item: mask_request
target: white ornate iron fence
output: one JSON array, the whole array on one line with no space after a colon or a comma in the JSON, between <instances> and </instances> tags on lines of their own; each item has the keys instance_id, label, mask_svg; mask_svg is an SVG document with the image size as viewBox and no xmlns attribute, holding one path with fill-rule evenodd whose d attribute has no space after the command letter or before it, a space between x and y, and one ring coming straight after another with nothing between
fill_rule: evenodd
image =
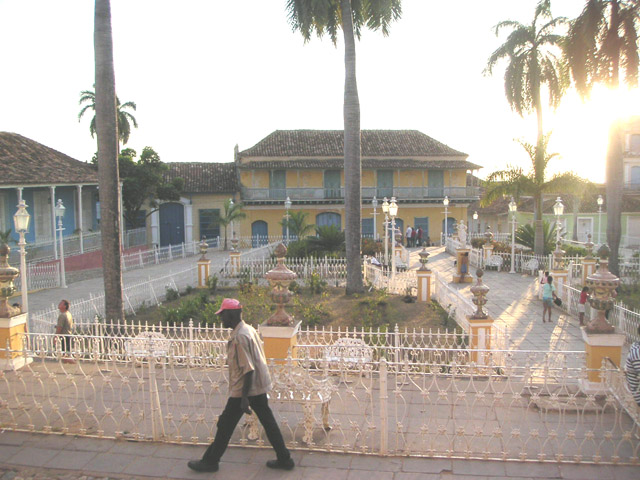
<instances>
[{"instance_id":1,"label":"white ornate iron fence","mask_svg":"<svg viewBox=\"0 0 640 480\"><path fill-rule=\"evenodd\" d=\"M636 464L640 462L639 426L623 407L629 407L628 397L620 387L622 371L604 366L599 372L603 380L601 392L584 396L578 384L589 373L583 368L572 368L568 357L584 356L584 352L506 352L499 364L491 351L475 352L464 349L403 348L398 362L393 355L398 347L386 347L382 357L354 364L349 358L317 361L311 358L291 358L270 367L274 384L270 402L289 447L323 451L470 459L512 460L563 463ZM22 354L34 360L18 371L0 371L0 427L9 430L192 444L208 444L214 435L216 419L225 404L228 380L222 341L153 341L127 348L128 339L117 340L112 337L85 337L72 344L73 364L63 363L64 355L51 335L29 335ZM265 446L265 435L251 416L233 435L231 444ZM115 345L118 351L112 353L99 344L104 341L109 348ZM81 353L76 346L80 345L94 349Z\"/></svg>"},{"instance_id":2,"label":"white ornate iron fence","mask_svg":"<svg viewBox=\"0 0 640 480\"><path fill-rule=\"evenodd\" d=\"M44 263L40 264L27 264L27 268L28 272L27 277L27 287L29 291L51 288L56 288L60 286L60 267L59 263ZM13 281L17 291L21 289L22 276L20 275Z\"/></svg>"}]
</instances>

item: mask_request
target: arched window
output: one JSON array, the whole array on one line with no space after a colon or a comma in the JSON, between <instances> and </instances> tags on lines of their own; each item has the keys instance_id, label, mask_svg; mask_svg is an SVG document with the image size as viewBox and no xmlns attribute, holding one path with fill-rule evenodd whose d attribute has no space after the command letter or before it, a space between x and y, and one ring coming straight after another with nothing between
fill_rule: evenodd
<instances>
[{"instance_id":1,"label":"arched window","mask_svg":"<svg viewBox=\"0 0 640 480\"><path fill-rule=\"evenodd\" d=\"M632 166L630 170L630 183L633 185L640 185L640 166Z\"/></svg>"},{"instance_id":2,"label":"arched window","mask_svg":"<svg viewBox=\"0 0 640 480\"><path fill-rule=\"evenodd\" d=\"M341 218L340 214L332 212L324 212L316 215L316 224L318 227L323 226L327 226L334 225L340 230L342 229L341 222Z\"/></svg>"}]
</instances>

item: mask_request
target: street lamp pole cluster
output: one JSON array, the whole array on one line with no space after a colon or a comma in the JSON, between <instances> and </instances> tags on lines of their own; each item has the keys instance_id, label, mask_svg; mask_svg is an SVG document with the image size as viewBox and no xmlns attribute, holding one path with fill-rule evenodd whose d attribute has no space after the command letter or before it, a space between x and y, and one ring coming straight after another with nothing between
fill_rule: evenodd
<instances>
[{"instance_id":1,"label":"street lamp pole cluster","mask_svg":"<svg viewBox=\"0 0 640 480\"><path fill-rule=\"evenodd\" d=\"M381 207L384 215L384 236L385 258L385 266L388 265L388 237L389 203L387 197L385 196Z\"/></svg>"},{"instance_id":2,"label":"street lamp pole cluster","mask_svg":"<svg viewBox=\"0 0 640 480\"><path fill-rule=\"evenodd\" d=\"M478 212L476 211L474 211L472 218L473 218L474 224L471 229L475 229L475 233L479 233L478 230Z\"/></svg>"},{"instance_id":3,"label":"street lamp pole cluster","mask_svg":"<svg viewBox=\"0 0 640 480\"><path fill-rule=\"evenodd\" d=\"M284 204L285 205L285 209L286 235L286 242L287 246L289 242L289 210L292 204L290 197L287 196L287 197Z\"/></svg>"},{"instance_id":4,"label":"street lamp pole cluster","mask_svg":"<svg viewBox=\"0 0 640 480\"><path fill-rule=\"evenodd\" d=\"M66 208L65 208L61 199L58 199L57 203L55 207L55 214L58 220L58 227L60 247L59 246L60 254L60 268L61 288L67 288L66 281L65 263L64 256L63 233L64 229L62 225L62 220L65 214Z\"/></svg>"},{"instance_id":5,"label":"street lamp pole cluster","mask_svg":"<svg viewBox=\"0 0 640 480\"><path fill-rule=\"evenodd\" d=\"M392 270L391 275L392 281L394 280L396 271L395 238L395 219L397 215L398 210L398 206L396 202L396 198L392 196L389 206L389 214L391 218L391 225L392 235L391 233L392 241Z\"/></svg>"},{"instance_id":6,"label":"street lamp pole cluster","mask_svg":"<svg viewBox=\"0 0 640 480\"><path fill-rule=\"evenodd\" d=\"M602 195L598 195L597 201L598 209L598 244L601 245L601 221L602 207L604 203L604 199L603 199Z\"/></svg>"},{"instance_id":7,"label":"street lamp pole cluster","mask_svg":"<svg viewBox=\"0 0 640 480\"><path fill-rule=\"evenodd\" d=\"M30 219L30 215L27 211L27 206L24 200L20 199L17 212L14 215L14 224L15 230L19 235L20 260L21 282L21 299L22 303L21 310L23 313L28 312L28 298L27 294L28 288L28 273L26 267L26 254L25 245L26 247L25 235L28 231Z\"/></svg>"},{"instance_id":8,"label":"street lamp pole cluster","mask_svg":"<svg viewBox=\"0 0 640 480\"><path fill-rule=\"evenodd\" d=\"M449 201L448 196L445 196L443 200L444 210L444 218L442 244L445 244L448 233L448 209Z\"/></svg>"},{"instance_id":9,"label":"street lamp pole cluster","mask_svg":"<svg viewBox=\"0 0 640 480\"><path fill-rule=\"evenodd\" d=\"M557 219L556 224L556 243L560 242L560 233L561 225L560 218L563 214L564 210L564 206L560 196L558 196L554 205L553 209Z\"/></svg>"},{"instance_id":10,"label":"street lamp pole cluster","mask_svg":"<svg viewBox=\"0 0 640 480\"><path fill-rule=\"evenodd\" d=\"M515 231L516 219L517 205L513 197L511 197L511 201L508 205L512 218L511 219L512 228L511 249L511 268L509 273L516 273L515 268Z\"/></svg>"}]
</instances>

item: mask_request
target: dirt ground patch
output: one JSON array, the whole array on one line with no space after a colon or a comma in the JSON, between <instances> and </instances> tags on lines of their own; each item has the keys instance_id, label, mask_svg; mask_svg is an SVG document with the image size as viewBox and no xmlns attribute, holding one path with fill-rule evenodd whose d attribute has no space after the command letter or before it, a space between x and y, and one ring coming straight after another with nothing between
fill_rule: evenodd
<instances>
[{"instance_id":1,"label":"dirt ground patch","mask_svg":"<svg viewBox=\"0 0 640 480\"><path fill-rule=\"evenodd\" d=\"M422 304L397 295L391 295L378 291L367 292L359 295L346 296L341 288L328 287L321 293L312 294L305 287L296 292L286 308L287 312L302 321L303 326L348 327L393 328L396 323L401 328L453 328L455 323L440 306L434 303ZM228 287L219 288L213 295L206 291L194 291L167 302L160 306L141 309L131 320L152 324L188 322L192 318L196 324L201 323L211 324L217 320L215 313L224 297L238 298L243 306L243 315L248 324L257 325L267 319L275 309L269 294L270 288L253 286L249 291Z\"/></svg>"}]
</instances>

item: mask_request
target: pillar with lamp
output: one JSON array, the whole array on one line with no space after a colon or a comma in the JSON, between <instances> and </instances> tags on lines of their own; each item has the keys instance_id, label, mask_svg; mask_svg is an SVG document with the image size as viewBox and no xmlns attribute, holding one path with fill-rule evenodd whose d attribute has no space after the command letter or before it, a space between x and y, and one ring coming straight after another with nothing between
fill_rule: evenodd
<instances>
[{"instance_id":1,"label":"pillar with lamp","mask_svg":"<svg viewBox=\"0 0 640 480\"><path fill-rule=\"evenodd\" d=\"M64 228L62 222L65 214L66 208L63 204L62 199L58 199L55 208L55 214L58 221L59 242L60 242L59 248L60 258L60 279L62 288L67 288L66 281L65 263L64 256L64 247L63 234Z\"/></svg>"},{"instance_id":2,"label":"pillar with lamp","mask_svg":"<svg viewBox=\"0 0 640 480\"><path fill-rule=\"evenodd\" d=\"M15 291L14 281L20 274L19 270L9 265L8 260L10 249L7 238L1 238L0 243L0 345L7 346L9 350L0 352L0 369L11 370L19 368L30 362L30 358L23 356L23 335L27 330L27 311L9 305L9 299ZM26 278L22 278L22 283L26 284Z\"/></svg>"},{"instance_id":3,"label":"pillar with lamp","mask_svg":"<svg viewBox=\"0 0 640 480\"><path fill-rule=\"evenodd\" d=\"M470 274L470 253L471 249L467 247L467 230L463 220L460 220L457 225L457 235L461 246L456 249L456 274L453 276L452 283L471 283L473 279Z\"/></svg>"},{"instance_id":4,"label":"pillar with lamp","mask_svg":"<svg viewBox=\"0 0 640 480\"><path fill-rule=\"evenodd\" d=\"M389 215L391 218L391 224L392 256L392 266L391 277L394 281L396 270L396 251L395 220L398 211L398 207L395 196L393 196L389 205Z\"/></svg>"},{"instance_id":5,"label":"pillar with lamp","mask_svg":"<svg viewBox=\"0 0 640 480\"><path fill-rule=\"evenodd\" d=\"M550 272L554 279L554 283L557 289L557 294L563 301L566 300L565 289L568 279L568 271L564 266L564 252L561 247L562 245L560 231L561 227L560 218L563 214L564 210L564 206L560 197L558 196L553 208L557 219L556 224L556 248L553 253L553 266Z\"/></svg>"},{"instance_id":6,"label":"pillar with lamp","mask_svg":"<svg viewBox=\"0 0 640 480\"><path fill-rule=\"evenodd\" d=\"M517 204L512 196L510 201L508 205L509 211L511 214L511 224L512 228L511 237L511 268L509 273L516 273L515 268L515 232L516 220Z\"/></svg>"},{"instance_id":7,"label":"pillar with lamp","mask_svg":"<svg viewBox=\"0 0 640 480\"><path fill-rule=\"evenodd\" d=\"M564 206L560 196L558 196L555 203L553 207L554 213L556 217L556 243L560 242L561 236L561 228L562 226L560 217L564 214Z\"/></svg>"},{"instance_id":8,"label":"pillar with lamp","mask_svg":"<svg viewBox=\"0 0 640 480\"><path fill-rule=\"evenodd\" d=\"M285 215L286 235L286 239L285 244L288 245L289 241L289 217L290 219L289 213L292 203L290 199L291 198L287 196L285 202L284 201L285 211Z\"/></svg>"},{"instance_id":9,"label":"pillar with lamp","mask_svg":"<svg viewBox=\"0 0 640 480\"><path fill-rule=\"evenodd\" d=\"M378 201L375 195L374 196L371 203L372 203L373 213L372 211L373 221L373 240L377 242L377 230L376 221L377 213Z\"/></svg>"},{"instance_id":10,"label":"pillar with lamp","mask_svg":"<svg viewBox=\"0 0 640 480\"><path fill-rule=\"evenodd\" d=\"M598 195L597 199L598 211L598 245L602 245L601 238L601 223L602 207L604 203L604 200L602 195Z\"/></svg>"},{"instance_id":11,"label":"pillar with lamp","mask_svg":"<svg viewBox=\"0 0 640 480\"><path fill-rule=\"evenodd\" d=\"M479 233L478 222L478 212L476 211L474 211L473 216L472 216L474 224L472 226L472 230L477 234Z\"/></svg>"},{"instance_id":12,"label":"pillar with lamp","mask_svg":"<svg viewBox=\"0 0 640 480\"><path fill-rule=\"evenodd\" d=\"M389 213L389 203L387 197L385 196L381 207L384 215L384 244L385 252L384 263L386 269L388 265L388 235Z\"/></svg>"},{"instance_id":13,"label":"pillar with lamp","mask_svg":"<svg viewBox=\"0 0 640 480\"><path fill-rule=\"evenodd\" d=\"M21 290L21 300L22 304L21 308L23 313L28 313L28 273L26 267L26 245L25 236L28 232L30 220L30 216L27 210L28 206L22 198L19 203L17 212L14 215L14 227L19 236L20 260Z\"/></svg>"},{"instance_id":14,"label":"pillar with lamp","mask_svg":"<svg viewBox=\"0 0 640 480\"><path fill-rule=\"evenodd\" d=\"M441 245L444 245L446 243L446 239L448 234L448 209L449 201L448 196L445 196L443 200L444 210L443 232L442 238Z\"/></svg>"}]
</instances>

